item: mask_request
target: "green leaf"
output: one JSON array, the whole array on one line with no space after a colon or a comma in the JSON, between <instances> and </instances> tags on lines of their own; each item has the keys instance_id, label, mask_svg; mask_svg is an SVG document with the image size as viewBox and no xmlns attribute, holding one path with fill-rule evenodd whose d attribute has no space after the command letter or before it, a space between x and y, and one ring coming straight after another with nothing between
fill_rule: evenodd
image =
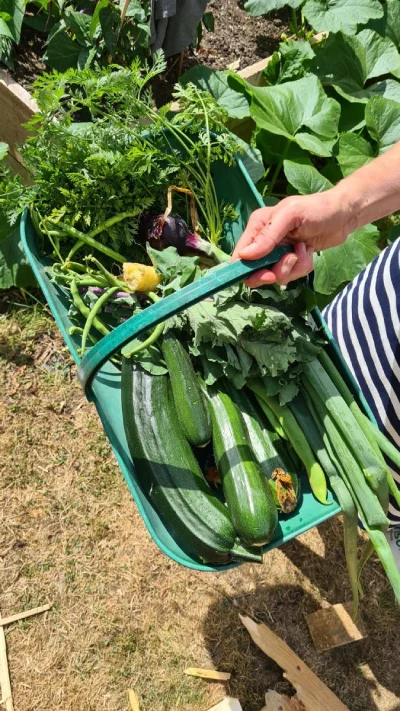
<instances>
[{"instance_id":1,"label":"green leaf","mask_svg":"<svg viewBox=\"0 0 400 711\"><path fill-rule=\"evenodd\" d=\"M263 72L263 77L266 84L271 85L280 84L301 78L307 74L311 65L311 61L315 55L313 50L309 42L301 40L289 40L286 42L281 42L279 46L279 52L274 52L271 58Z\"/></svg>"},{"instance_id":2,"label":"green leaf","mask_svg":"<svg viewBox=\"0 0 400 711\"><path fill-rule=\"evenodd\" d=\"M307 0L302 9L303 14L312 27L318 32L328 32L332 33L343 32L349 35L356 34L357 30L357 25L365 25L369 19L376 18L380 18L383 14L383 10L379 0Z\"/></svg>"},{"instance_id":3,"label":"green leaf","mask_svg":"<svg viewBox=\"0 0 400 711\"><path fill-rule=\"evenodd\" d=\"M2 18L0 16L0 35L2 35L11 39L13 39L13 36L11 30L8 23Z\"/></svg>"},{"instance_id":4,"label":"green leaf","mask_svg":"<svg viewBox=\"0 0 400 711\"><path fill-rule=\"evenodd\" d=\"M35 285L36 281L30 266L25 256L20 239L19 227L11 232L7 237L0 242L0 289L7 289L14 286L21 287L26 287Z\"/></svg>"},{"instance_id":5,"label":"green leaf","mask_svg":"<svg viewBox=\"0 0 400 711\"><path fill-rule=\"evenodd\" d=\"M339 149L337 159L343 174L345 177L349 175L359 168L367 164L373 160L373 151L370 143L360 136L353 133L346 133L339 137Z\"/></svg>"},{"instance_id":6,"label":"green leaf","mask_svg":"<svg viewBox=\"0 0 400 711\"><path fill-rule=\"evenodd\" d=\"M263 341L257 342L242 340L241 347L254 357L263 375L267 373L273 377L286 372L289 367L296 359L296 348L293 343L287 342L285 344L279 343L268 343L268 345Z\"/></svg>"},{"instance_id":7,"label":"green leaf","mask_svg":"<svg viewBox=\"0 0 400 711\"><path fill-rule=\"evenodd\" d=\"M386 0L386 2L383 6L383 16L376 20L372 20L368 23L368 27L378 32L381 36L388 37L399 49L400 45L400 4L398 0Z\"/></svg>"},{"instance_id":8,"label":"green leaf","mask_svg":"<svg viewBox=\"0 0 400 711\"><path fill-rule=\"evenodd\" d=\"M229 86L228 81L229 75L221 71L215 71L203 65L198 65L186 72L180 79L180 83L185 86L189 83L193 83L200 90L208 91L220 106L224 107L230 117L240 119L250 115L249 102L245 95L237 91Z\"/></svg>"},{"instance_id":9,"label":"green leaf","mask_svg":"<svg viewBox=\"0 0 400 711\"><path fill-rule=\"evenodd\" d=\"M244 8L249 15L258 16L266 14L272 11L281 9L284 7L298 8L304 0L247 0L244 6Z\"/></svg>"},{"instance_id":10,"label":"green leaf","mask_svg":"<svg viewBox=\"0 0 400 711\"><path fill-rule=\"evenodd\" d=\"M376 141L378 149L378 153L383 153L400 140L400 103L381 97L373 97L368 103L366 107L365 116L367 128L371 137Z\"/></svg>"},{"instance_id":11,"label":"green leaf","mask_svg":"<svg viewBox=\"0 0 400 711\"><path fill-rule=\"evenodd\" d=\"M50 34L48 39L46 52L43 58L46 63L52 68L60 72L64 72L69 68L77 66L79 56L82 50L81 45L70 38L65 29L65 25L63 21L55 26Z\"/></svg>"},{"instance_id":12,"label":"green leaf","mask_svg":"<svg viewBox=\"0 0 400 711\"><path fill-rule=\"evenodd\" d=\"M258 127L298 143L301 147L323 156L330 156L332 146L323 142L327 139L333 139L337 136L340 107L336 101L327 97L318 79L314 76L309 76L296 81L266 88L256 87L251 87L251 100L250 113ZM308 129L310 133L306 133L304 129Z\"/></svg>"},{"instance_id":13,"label":"green leaf","mask_svg":"<svg viewBox=\"0 0 400 711\"><path fill-rule=\"evenodd\" d=\"M384 76L400 68L400 55L391 40L382 37L370 29L365 29L355 36L348 36L341 33L329 35L325 43L315 50L316 56L312 63L312 68L323 83L333 86L337 92L349 101L366 103L374 93L396 92L399 94L400 86L393 79L391 84L381 82L377 84L367 84L371 79Z\"/></svg>"},{"instance_id":14,"label":"green leaf","mask_svg":"<svg viewBox=\"0 0 400 711\"><path fill-rule=\"evenodd\" d=\"M249 146L245 141L236 136L235 137L236 142L242 147L243 151L240 155L239 158L246 169L252 181L256 184L263 177L265 170L261 153L258 148Z\"/></svg>"},{"instance_id":15,"label":"green leaf","mask_svg":"<svg viewBox=\"0 0 400 711\"><path fill-rule=\"evenodd\" d=\"M365 104L361 103L350 102L344 99L342 96L338 95L338 99L341 106L341 111L339 123L339 133L354 131L360 131L365 125Z\"/></svg>"},{"instance_id":16,"label":"green leaf","mask_svg":"<svg viewBox=\"0 0 400 711\"><path fill-rule=\"evenodd\" d=\"M95 58L97 51L95 46L94 47L82 49L78 57L77 62L77 69L84 69L90 66Z\"/></svg>"},{"instance_id":17,"label":"green leaf","mask_svg":"<svg viewBox=\"0 0 400 711\"><path fill-rule=\"evenodd\" d=\"M300 40L290 40L286 42L280 43L279 47L282 60L282 66L278 82L282 83L300 78L308 72L311 65L311 61L315 54L309 42Z\"/></svg>"},{"instance_id":18,"label":"green leaf","mask_svg":"<svg viewBox=\"0 0 400 711\"><path fill-rule=\"evenodd\" d=\"M276 165L281 161L283 152L287 144L287 140L285 137L273 134L268 131L256 129L254 136L256 140L256 144L261 153L265 165L271 164ZM296 143L292 142L289 147L286 156L288 159L293 160L303 161L306 159L310 162L307 152L300 148L300 146Z\"/></svg>"},{"instance_id":19,"label":"green leaf","mask_svg":"<svg viewBox=\"0 0 400 711\"><path fill-rule=\"evenodd\" d=\"M205 12L202 17L202 24L203 22L205 28L210 32L214 32L215 27L215 23L214 16L212 12Z\"/></svg>"},{"instance_id":20,"label":"green leaf","mask_svg":"<svg viewBox=\"0 0 400 711\"><path fill-rule=\"evenodd\" d=\"M368 225L349 235L345 243L337 247L332 248L315 255L314 259L315 273L314 287L317 292L327 295L334 293L340 286L351 281L380 253L379 242L380 233L374 225Z\"/></svg>"},{"instance_id":21,"label":"green leaf","mask_svg":"<svg viewBox=\"0 0 400 711\"><path fill-rule=\"evenodd\" d=\"M0 142L0 161L4 159L4 158L7 154L8 150L8 146L6 143L2 142Z\"/></svg>"},{"instance_id":22,"label":"green leaf","mask_svg":"<svg viewBox=\"0 0 400 711\"><path fill-rule=\"evenodd\" d=\"M6 65L9 69L13 70L14 66L12 54L13 47L12 40L8 37L0 34L0 62Z\"/></svg>"},{"instance_id":23,"label":"green leaf","mask_svg":"<svg viewBox=\"0 0 400 711\"><path fill-rule=\"evenodd\" d=\"M90 39L93 39L100 25L100 11L109 6L111 0L100 0L97 4L91 19L90 30Z\"/></svg>"},{"instance_id":24,"label":"green leaf","mask_svg":"<svg viewBox=\"0 0 400 711\"><path fill-rule=\"evenodd\" d=\"M333 146L335 145L336 139L325 140L321 140L318 136L307 133L298 133L296 136L296 140L299 146L305 150L322 157L328 157L332 155Z\"/></svg>"},{"instance_id":25,"label":"green leaf","mask_svg":"<svg viewBox=\"0 0 400 711\"><path fill-rule=\"evenodd\" d=\"M0 0L0 34L8 37L18 44L20 40L22 23L25 13L25 4L24 0Z\"/></svg>"},{"instance_id":26,"label":"green leaf","mask_svg":"<svg viewBox=\"0 0 400 711\"><path fill-rule=\"evenodd\" d=\"M116 49L118 40L118 36L121 24L120 19L120 15L113 5L108 5L100 10L99 14L101 27L105 44L110 54L113 55Z\"/></svg>"},{"instance_id":27,"label":"green leaf","mask_svg":"<svg viewBox=\"0 0 400 711\"><path fill-rule=\"evenodd\" d=\"M332 187L332 183L326 178L313 166L309 164L285 160L283 166L285 175L288 181L297 191L300 195L306 195L324 191Z\"/></svg>"},{"instance_id":28,"label":"green leaf","mask_svg":"<svg viewBox=\"0 0 400 711\"><path fill-rule=\"evenodd\" d=\"M68 7L64 15L67 26L75 36L76 40L83 46L90 46L91 42L90 32L91 22L91 16L77 12Z\"/></svg>"}]
</instances>

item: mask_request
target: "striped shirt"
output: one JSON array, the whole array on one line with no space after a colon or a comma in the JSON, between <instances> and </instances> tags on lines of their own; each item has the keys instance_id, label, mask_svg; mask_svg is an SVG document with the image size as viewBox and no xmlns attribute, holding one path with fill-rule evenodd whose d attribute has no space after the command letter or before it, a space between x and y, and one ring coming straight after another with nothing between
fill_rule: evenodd
<instances>
[{"instance_id":1,"label":"striped shirt","mask_svg":"<svg viewBox=\"0 0 400 711\"><path fill-rule=\"evenodd\" d=\"M360 387L376 419L380 429L396 447L400 450L400 238L381 252L379 256L328 305L323 314L328 326L336 340L348 365ZM392 498L389 505L389 518L392 524L400 524L400 511ZM388 460L389 465L396 483L400 488L400 470Z\"/></svg>"}]
</instances>

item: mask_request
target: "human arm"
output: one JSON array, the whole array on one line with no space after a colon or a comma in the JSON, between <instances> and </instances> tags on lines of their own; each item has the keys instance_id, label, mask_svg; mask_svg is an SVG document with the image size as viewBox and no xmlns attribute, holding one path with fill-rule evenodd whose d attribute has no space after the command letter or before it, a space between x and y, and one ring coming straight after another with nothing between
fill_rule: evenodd
<instances>
[{"instance_id":1,"label":"human arm","mask_svg":"<svg viewBox=\"0 0 400 711\"><path fill-rule=\"evenodd\" d=\"M232 259L258 259L272 251L279 244L292 244L294 252L286 255L271 269L257 272L246 283L252 287L276 282L285 284L310 272L313 268L313 252L341 245L350 233L366 224L377 220L400 209L400 141L389 150L341 181L334 187L324 192L303 196L293 196L283 199L277 206L261 208L252 213L247 226L234 251Z\"/></svg>"}]
</instances>

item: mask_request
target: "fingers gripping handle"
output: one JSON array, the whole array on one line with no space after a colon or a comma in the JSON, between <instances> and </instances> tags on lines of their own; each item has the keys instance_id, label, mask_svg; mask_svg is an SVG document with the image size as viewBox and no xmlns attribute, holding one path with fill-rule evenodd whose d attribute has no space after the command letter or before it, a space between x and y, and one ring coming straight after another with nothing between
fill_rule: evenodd
<instances>
[{"instance_id":1,"label":"fingers gripping handle","mask_svg":"<svg viewBox=\"0 0 400 711\"><path fill-rule=\"evenodd\" d=\"M119 326L93 346L83 358L78 368L78 377L90 400L90 383L98 369L113 355L131 340L183 310L227 287L250 276L254 272L276 263L285 254L292 250L288 247L277 247L272 253L260 259L252 261L245 261L241 260L225 265L178 291L152 305Z\"/></svg>"}]
</instances>

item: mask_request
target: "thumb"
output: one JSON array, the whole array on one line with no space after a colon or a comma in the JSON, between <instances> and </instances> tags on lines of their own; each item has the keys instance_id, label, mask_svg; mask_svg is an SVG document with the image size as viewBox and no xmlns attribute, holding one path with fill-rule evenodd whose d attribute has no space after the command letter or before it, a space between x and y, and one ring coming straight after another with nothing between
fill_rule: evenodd
<instances>
[{"instance_id":1,"label":"thumb","mask_svg":"<svg viewBox=\"0 0 400 711\"><path fill-rule=\"evenodd\" d=\"M273 215L268 223L259 232L255 234L252 242L239 250L238 254L238 258L252 260L260 258L270 253L296 226L296 222L294 214L290 208L286 206L284 210L278 211Z\"/></svg>"}]
</instances>

